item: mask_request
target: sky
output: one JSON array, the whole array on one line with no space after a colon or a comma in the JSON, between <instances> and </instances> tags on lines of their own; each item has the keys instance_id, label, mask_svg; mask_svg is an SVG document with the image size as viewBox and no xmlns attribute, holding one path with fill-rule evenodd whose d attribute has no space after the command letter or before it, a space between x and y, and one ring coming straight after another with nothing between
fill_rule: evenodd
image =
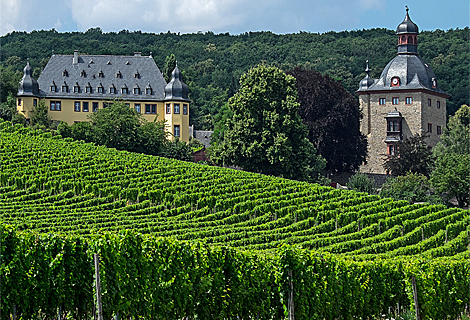
<instances>
[{"instance_id":1,"label":"sky","mask_svg":"<svg viewBox=\"0 0 470 320\"><path fill-rule=\"evenodd\" d=\"M303 31L315 33L376 28L395 29L405 16L405 5L408 5L411 19L423 30L464 28L469 25L470 15L470 0L454 0L450 1L434 0L278 0L55 0L0 0L0 36L15 31L49 30L54 29L60 32L85 31L90 28L100 27L104 32L127 30L157 33L168 31L186 33L206 32L238 34L250 31L270 31L277 34L296 33Z\"/></svg>"}]
</instances>

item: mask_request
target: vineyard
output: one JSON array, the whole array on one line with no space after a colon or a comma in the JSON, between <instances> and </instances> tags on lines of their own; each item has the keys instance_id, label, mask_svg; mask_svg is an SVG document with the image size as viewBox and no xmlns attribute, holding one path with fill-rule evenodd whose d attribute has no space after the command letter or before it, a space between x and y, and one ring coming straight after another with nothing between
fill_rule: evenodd
<instances>
[{"instance_id":1,"label":"vineyard","mask_svg":"<svg viewBox=\"0 0 470 320\"><path fill-rule=\"evenodd\" d=\"M411 282L416 280L418 308L422 319L456 319L470 303L469 211L437 205L416 204L274 177L109 149L2 122L0 126L0 182L1 256L0 319L41 317L48 320L57 317L58 308L68 318L89 318L93 307L93 253L99 253L103 288L103 311L108 318L118 313L122 317L165 319L280 319L295 315L295 319L364 319L400 309L413 309L415 304Z\"/></svg>"}]
</instances>

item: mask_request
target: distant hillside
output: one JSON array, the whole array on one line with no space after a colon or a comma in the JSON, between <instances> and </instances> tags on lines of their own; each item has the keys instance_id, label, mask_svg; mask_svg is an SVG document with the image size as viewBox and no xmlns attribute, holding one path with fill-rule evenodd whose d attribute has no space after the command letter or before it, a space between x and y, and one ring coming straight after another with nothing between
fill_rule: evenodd
<instances>
[{"instance_id":1,"label":"distant hillside","mask_svg":"<svg viewBox=\"0 0 470 320\"><path fill-rule=\"evenodd\" d=\"M21 73L9 77L8 73L23 69L28 57L37 77L53 51L59 54L72 54L75 48L81 53L96 54L130 55L137 51L145 55L152 54L159 68L163 70L165 57L174 53L191 89L192 107L192 120L199 129L212 129L211 117L217 114L223 104L238 88L238 78L250 68L262 62L278 66L285 70L301 65L329 74L342 82L349 92L355 92L359 82L364 76L365 60L370 60L371 76L378 77L385 66L396 54L396 36L394 31L385 29L375 29L325 33L321 34L302 32L294 34L278 35L268 32L250 32L238 35L206 33L188 34L181 35L172 33L153 34L123 30L118 33L103 33L98 27L85 32L59 33L54 30L49 31L15 32L1 37L1 49L2 83L17 80ZM419 54L433 69L440 82L440 86L451 95L448 105L448 114L453 114L460 105L469 103L469 86L468 67L470 60L468 45L469 27L464 29L425 31L419 34ZM13 86L3 85L1 101L6 99L6 90Z\"/></svg>"}]
</instances>

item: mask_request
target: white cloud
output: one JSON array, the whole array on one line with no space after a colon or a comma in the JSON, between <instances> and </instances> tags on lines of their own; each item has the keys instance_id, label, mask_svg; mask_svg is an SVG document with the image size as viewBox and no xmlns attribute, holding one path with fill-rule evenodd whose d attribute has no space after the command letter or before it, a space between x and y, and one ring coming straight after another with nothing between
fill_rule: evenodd
<instances>
[{"instance_id":1,"label":"white cloud","mask_svg":"<svg viewBox=\"0 0 470 320\"><path fill-rule=\"evenodd\" d=\"M19 9L22 4L22 0L0 0L0 34L3 35L18 29L22 27L19 26L20 22L18 18L19 14Z\"/></svg>"},{"instance_id":2,"label":"white cloud","mask_svg":"<svg viewBox=\"0 0 470 320\"><path fill-rule=\"evenodd\" d=\"M365 9L376 9L383 10L385 7L385 0L360 0L360 6Z\"/></svg>"}]
</instances>

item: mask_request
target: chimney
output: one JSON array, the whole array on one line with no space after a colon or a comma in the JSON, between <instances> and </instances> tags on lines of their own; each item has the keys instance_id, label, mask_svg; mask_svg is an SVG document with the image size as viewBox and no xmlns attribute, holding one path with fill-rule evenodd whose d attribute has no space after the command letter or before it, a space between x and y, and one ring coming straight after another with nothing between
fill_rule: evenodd
<instances>
[{"instance_id":1,"label":"chimney","mask_svg":"<svg viewBox=\"0 0 470 320\"><path fill-rule=\"evenodd\" d=\"M134 52L134 56L136 57L140 57L141 56L141 52Z\"/></svg>"},{"instance_id":2,"label":"chimney","mask_svg":"<svg viewBox=\"0 0 470 320\"><path fill-rule=\"evenodd\" d=\"M74 64L78 64L78 50L74 50L73 63Z\"/></svg>"}]
</instances>

